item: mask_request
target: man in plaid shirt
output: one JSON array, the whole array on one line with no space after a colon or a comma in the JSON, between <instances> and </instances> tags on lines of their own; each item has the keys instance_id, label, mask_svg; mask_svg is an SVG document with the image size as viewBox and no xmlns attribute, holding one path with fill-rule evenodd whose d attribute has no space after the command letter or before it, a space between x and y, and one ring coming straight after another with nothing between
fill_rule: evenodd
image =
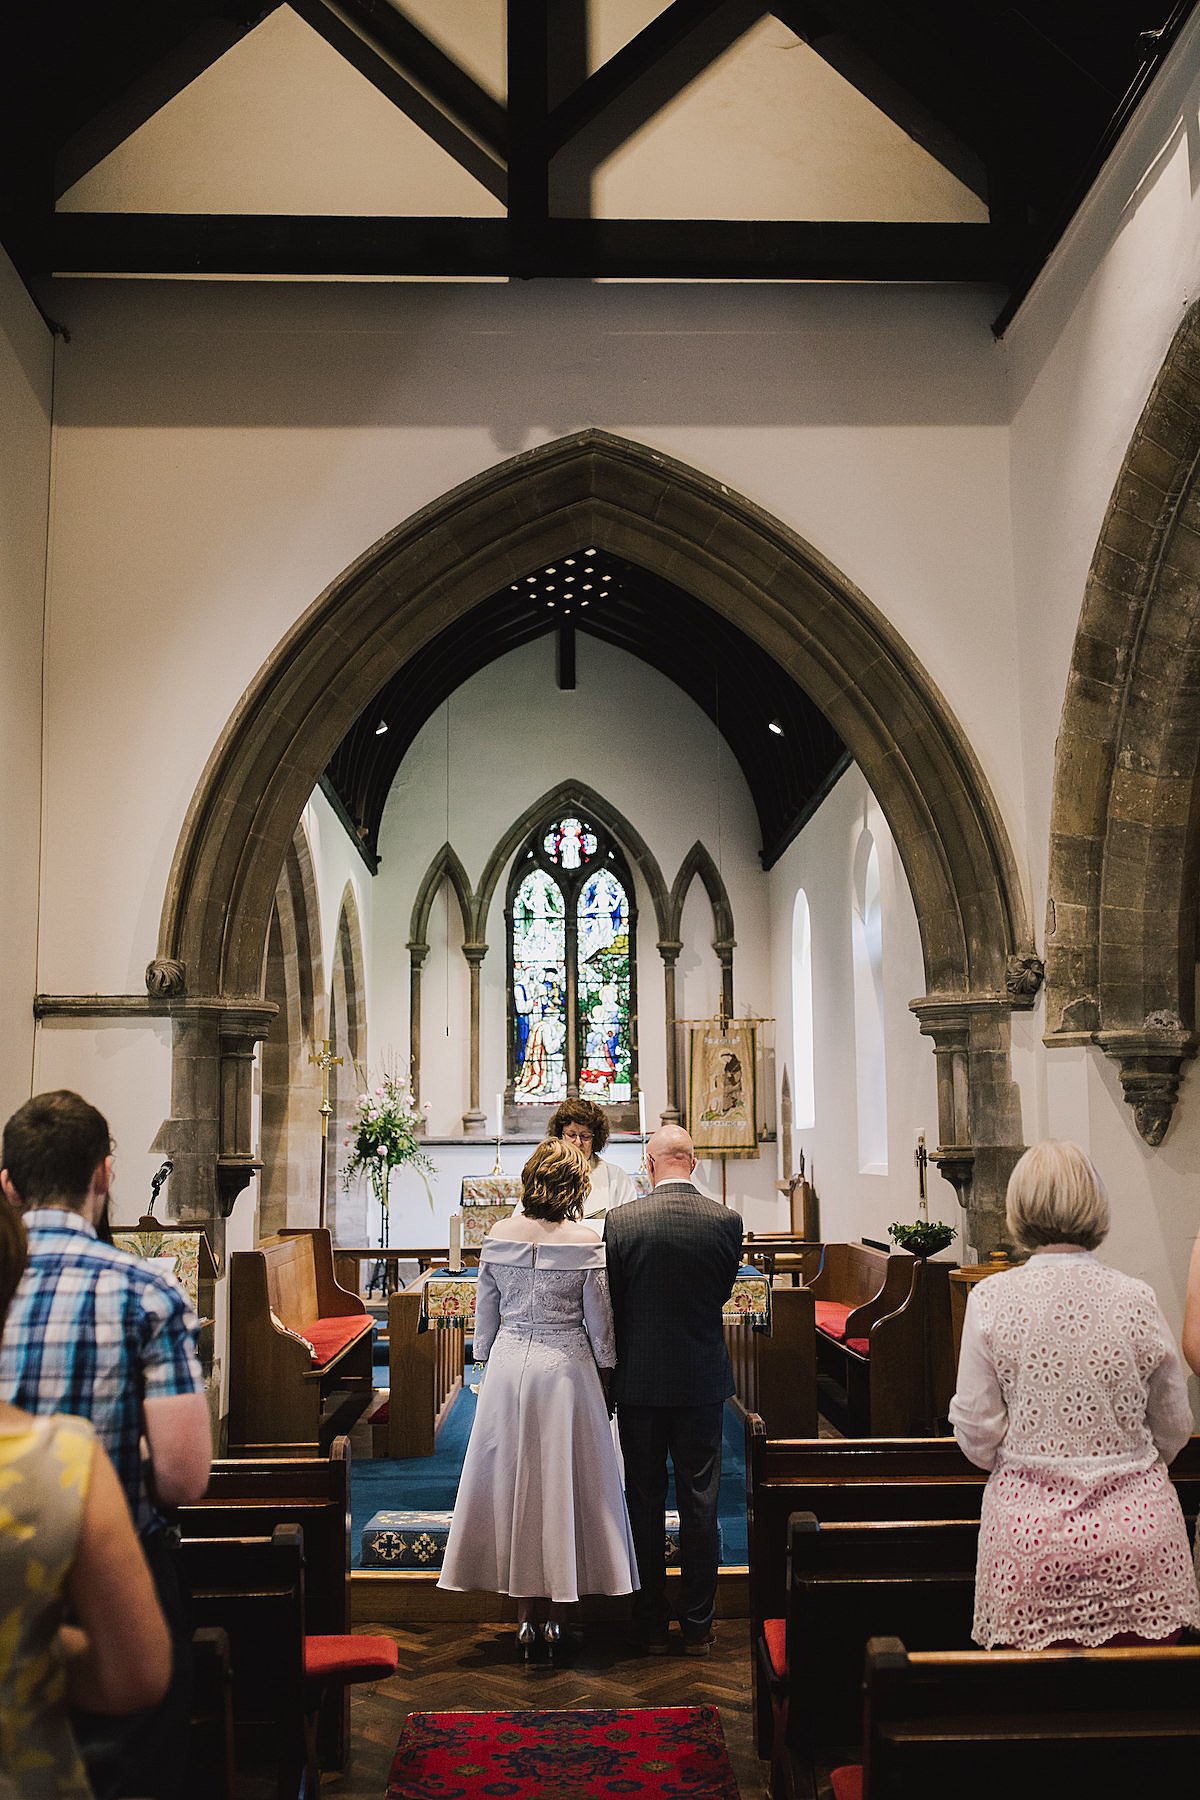
<instances>
[{"instance_id":1,"label":"man in plaid shirt","mask_svg":"<svg viewBox=\"0 0 1200 1800\"><path fill-rule=\"evenodd\" d=\"M206 1489L211 1457L208 1406L195 1347L198 1322L181 1288L168 1276L98 1238L96 1226L107 1200L112 1174L111 1140L104 1116L74 1093L60 1091L33 1097L4 1126L0 1188L8 1201L24 1210L29 1242L29 1262L13 1302L0 1351L0 1397L35 1414L64 1413L90 1418L122 1481L172 1635L176 1667L171 1689L159 1708L117 1722L80 1716L75 1725L97 1800L119 1800L128 1794L170 1800L179 1792L185 1763L190 1702L190 1633L175 1553L177 1543L160 1510L199 1498Z\"/></svg>"}]
</instances>

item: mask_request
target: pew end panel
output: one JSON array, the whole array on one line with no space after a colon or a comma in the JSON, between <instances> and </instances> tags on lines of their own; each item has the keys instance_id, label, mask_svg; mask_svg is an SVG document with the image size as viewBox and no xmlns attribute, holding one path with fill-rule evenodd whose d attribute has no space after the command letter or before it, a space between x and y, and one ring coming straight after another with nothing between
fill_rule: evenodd
<instances>
[{"instance_id":1,"label":"pew end panel","mask_svg":"<svg viewBox=\"0 0 1200 1800\"><path fill-rule=\"evenodd\" d=\"M281 1234L230 1257L229 1346L229 1449L234 1456L319 1455L365 1410L373 1394L372 1319L363 1303L333 1282L330 1234L324 1230ZM345 1310L321 1315L318 1296L325 1294ZM341 1404L327 1411L327 1403L341 1393Z\"/></svg>"},{"instance_id":2,"label":"pew end panel","mask_svg":"<svg viewBox=\"0 0 1200 1800\"><path fill-rule=\"evenodd\" d=\"M758 1416L768 1432L777 1437L816 1436L818 1427L814 1309L811 1291L803 1287L772 1287L770 1335L743 1323L726 1322L725 1335L734 1373L735 1403L745 1417Z\"/></svg>"},{"instance_id":3,"label":"pew end panel","mask_svg":"<svg viewBox=\"0 0 1200 1800\"><path fill-rule=\"evenodd\" d=\"M464 1379L465 1333L459 1329L420 1329L421 1280L388 1296L389 1388L386 1453L390 1459L434 1455L437 1434Z\"/></svg>"}]
</instances>

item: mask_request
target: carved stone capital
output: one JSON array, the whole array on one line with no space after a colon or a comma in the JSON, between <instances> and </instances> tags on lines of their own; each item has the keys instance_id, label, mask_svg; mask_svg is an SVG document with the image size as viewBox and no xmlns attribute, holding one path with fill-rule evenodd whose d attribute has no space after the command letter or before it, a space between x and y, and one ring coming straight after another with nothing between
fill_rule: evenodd
<instances>
[{"instance_id":1,"label":"carved stone capital","mask_svg":"<svg viewBox=\"0 0 1200 1800\"><path fill-rule=\"evenodd\" d=\"M462 953L469 964L477 969L488 954L488 944L481 942L469 942L462 945Z\"/></svg>"},{"instance_id":2,"label":"carved stone capital","mask_svg":"<svg viewBox=\"0 0 1200 1800\"><path fill-rule=\"evenodd\" d=\"M940 1146L929 1154L929 1160L936 1165L940 1174L954 1189L961 1206L967 1207L972 1186L976 1153L972 1147L960 1145Z\"/></svg>"},{"instance_id":3,"label":"carved stone capital","mask_svg":"<svg viewBox=\"0 0 1200 1800\"><path fill-rule=\"evenodd\" d=\"M1033 1006L1045 975L1045 965L1043 960L1034 953L1008 956L1005 977L1007 996L1013 1007L1027 1010Z\"/></svg>"},{"instance_id":4,"label":"carved stone capital","mask_svg":"<svg viewBox=\"0 0 1200 1800\"><path fill-rule=\"evenodd\" d=\"M1138 1132L1152 1148L1161 1145L1173 1115L1184 1064L1197 1053L1198 1041L1196 1032L1186 1029L1176 1015L1169 1013L1151 1013L1141 1027L1096 1032L1096 1042L1118 1065L1124 1098L1133 1109Z\"/></svg>"},{"instance_id":5,"label":"carved stone capital","mask_svg":"<svg viewBox=\"0 0 1200 1800\"><path fill-rule=\"evenodd\" d=\"M417 971L421 969L429 953L430 945L426 942L410 940L407 944L410 960L410 966Z\"/></svg>"},{"instance_id":6,"label":"carved stone capital","mask_svg":"<svg viewBox=\"0 0 1200 1800\"><path fill-rule=\"evenodd\" d=\"M673 967L683 947L682 940L664 939L658 939L657 948L665 965Z\"/></svg>"},{"instance_id":7,"label":"carved stone capital","mask_svg":"<svg viewBox=\"0 0 1200 1800\"><path fill-rule=\"evenodd\" d=\"M147 965L145 972L145 982L148 993L157 998L175 998L183 995L186 990L186 966L181 960L170 958L156 958Z\"/></svg>"}]
</instances>

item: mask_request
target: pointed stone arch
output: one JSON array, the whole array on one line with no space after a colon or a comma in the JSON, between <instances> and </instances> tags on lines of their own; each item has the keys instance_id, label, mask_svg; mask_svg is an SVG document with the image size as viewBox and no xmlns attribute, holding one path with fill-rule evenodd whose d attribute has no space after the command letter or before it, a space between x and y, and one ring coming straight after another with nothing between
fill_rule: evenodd
<instances>
[{"instance_id":1,"label":"pointed stone arch","mask_svg":"<svg viewBox=\"0 0 1200 1800\"><path fill-rule=\"evenodd\" d=\"M640 444L585 430L487 470L417 514L369 549L317 599L267 659L226 726L201 778L180 835L165 895L152 981L183 1009L234 1009L241 1041L261 1032L262 1011L247 1013L242 997L255 995L277 872L296 821L333 751L381 685L447 626L508 582L590 541L684 587L769 652L821 708L862 769L888 819L914 895L929 993L915 1008L938 1053L943 1168L964 1195L974 1166L986 1170L986 1202L997 1218L1007 1169L1020 1145L1019 1109L1007 1058L1009 1008L1033 1002L1025 980L1034 949L1024 890L999 810L969 742L924 668L872 602L796 533L719 482ZM972 1242L987 1249L990 1232L972 1231ZM1014 965L1023 976L1010 991Z\"/></svg>"},{"instance_id":2,"label":"pointed stone arch","mask_svg":"<svg viewBox=\"0 0 1200 1800\"><path fill-rule=\"evenodd\" d=\"M260 1145L263 1165L259 1182L259 1233L266 1236L287 1226L315 1223L319 1204L321 1079L309 1058L325 1034L326 1007L319 897L310 846L302 820L294 831L276 886L264 971L263 993L278 1009L260 1053L261 1077Z\"/></svg>"},{"instance_id":3,"label":"pointed stone arch","mask_svg":"<svg viewBox=\"0 0 1200 1800\"><path fill-rule=\"evenodd\" d=\"M1161 1142L1172 1115L1184 1063L1196 1053L1195 985L1200 812L1200 303L1181 324L1139 420L1110 500L1085 589L1056 749L1047 921L1047 1044L1095 1042L1116 1061L1139 1131L1152 1146Z\"/></svg>"},{"instance_id":4,"label":"pointed stone arch","mask_svg":"<svg viewBox=\"0 0 1200 1800\"><path fill-rule=\"evenodd\" d=\"M327 1204L326 1216L337 1241L342 1199L338 1176L339 1148L355 1116L357 1098L368 1078L368 1063L365 960L358 902L352 881L346 881L339 905L329 992L329 1036L332 1053L343 1061L329 1069L329 1101L332 1109L326 1146L325 1188Z\"/></svg>"},{"instance_id":5,"label":"pointed stone arch","mask_svg":"<svg viewBox=\"0 0 1200 1800\"><path fill-rule=\"evenodd\" d=\"M664 964L667 1037L667 1107L662 1115L664 1123L678 1122L682 1115L679 1086L679 1049L677 1027L676 963L682 948L682 915L693 880L700 878L710 903L714 928L713 947L720 965L721 1008L731 1017L734 1009L733 952L736 946L733 912L720 870L702 842L697 839L684 857L668 897L667 928L658 945Z\"/></svg>"},{"instance_id":6,"label":"pointed stone arch","mask_svg":"<svg viewBox=\"0 0 1200 1800\"><path fill-rule=\"evenodd\" d=\"M464 950L471 972L471 1068L475 1071L468 1114L464 1116L464 1129L469 1135L484 1128L479 1110L478 1069L479 1009L477 962L472 960L473 895L463 863L448 841L435 854L421 882L412 909L407 947L410 959L409 1074L414 1101L421 1101L421 1020L422 970L429 952L428 927L434 901L444 882L449 884L458 906L463 932Z\"/></svg>"}]
</instances>

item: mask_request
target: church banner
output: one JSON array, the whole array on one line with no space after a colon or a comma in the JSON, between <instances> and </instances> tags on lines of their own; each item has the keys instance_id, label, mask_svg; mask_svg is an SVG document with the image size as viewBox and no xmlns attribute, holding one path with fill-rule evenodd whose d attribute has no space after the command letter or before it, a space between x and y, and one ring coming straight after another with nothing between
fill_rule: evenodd
<instances>
[{"instance_id":1,"label":"church banner","mask_svg":"<svg viewBox=\"0 0 1200 1800\"><path fill-rule=\"evenodd\" d=\"M713 1020L691 1024L690 1033L688 1125L697 1156L717 1155L750 1157L758 1155L756 1116L756 1024L743 1020Z\"/></svg>"}]
</instances>

